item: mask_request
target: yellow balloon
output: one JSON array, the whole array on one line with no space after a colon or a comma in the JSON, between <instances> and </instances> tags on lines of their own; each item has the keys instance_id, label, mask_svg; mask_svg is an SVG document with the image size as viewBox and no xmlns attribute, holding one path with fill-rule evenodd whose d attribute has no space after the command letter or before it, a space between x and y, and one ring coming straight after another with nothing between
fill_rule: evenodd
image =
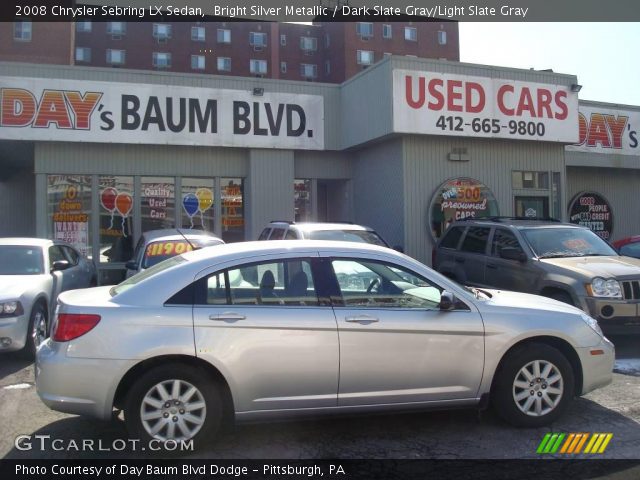
<instances>
[{"instance_id":1,"label":"yellow balloon","mask_svg":"<svg viewBox=\"0 0 640 480\"><path fill-rule=\"evenodd\" d=\"M210 189L204 188L197 189L195 194L198 199L199 210L203 213L211 207L213 203L213 193Z\"/></svg>"}]
</instances>

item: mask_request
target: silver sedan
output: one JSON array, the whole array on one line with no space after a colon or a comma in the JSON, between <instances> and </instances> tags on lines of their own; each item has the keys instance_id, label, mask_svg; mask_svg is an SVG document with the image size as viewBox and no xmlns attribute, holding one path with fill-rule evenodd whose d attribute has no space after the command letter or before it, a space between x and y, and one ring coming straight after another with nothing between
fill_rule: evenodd
<instances>
[{"instance_id":1,"label":"silver sedan","mask_svg":"<svg viewBox=\"0 0 640 480\"><path fill-rule=\"evenodd\" d=\"M456 407L483 407L491 403L503 418L514 425L536 427L555 421L574 398L611 382L615 348L601 333L596 321L574 307L547 298L511 292L466 289L403 254L379 246L341 242L277 241L239 243L195 251L171 258L117 285L61 294L52 338L41 345L37 358L37 387L40 397L52 409L110 420L114 408L123 409L130 436L143 439L205 441L214 437L225 417L241 421L285 416Z\"/></svg>"}]
</instances>

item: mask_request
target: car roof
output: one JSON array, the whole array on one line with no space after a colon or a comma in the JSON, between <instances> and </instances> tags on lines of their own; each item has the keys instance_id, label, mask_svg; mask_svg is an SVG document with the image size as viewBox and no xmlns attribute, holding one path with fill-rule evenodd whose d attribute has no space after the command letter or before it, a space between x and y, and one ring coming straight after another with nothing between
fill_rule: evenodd
<instances>
[{"instance_id":1,"label":"car roof","mask_svg":"<svg viewBox=\"0 0 640 480\"><path fill-rule=\"evenodd\" d=\"M274 221L268 225L271 227L295 228L304 231L329 230L374 231L370 227L349 223L312 222L296 222Z\"/></svg>"},{"instance_id":2,"label":"car roof","mask_svg":"<svg viewBox=\"0 0 640 480\"><path fill-rule=\"evenodd\" d=\"M510 226L516 228L530 228L534 227L541 228L550 228L555 227L584 229L585 227L580 225L550 220L521 219L521 218L480 218L476 219L460 220L451 225L462 226L473 224L482 225L495 225Z\"/></svg>"},{"instance_id":3,"label":"car roof","mask_svg":"<svg viewBox=\"0 0 640 480\"><path fill-rule=\"evenodd\" d=\"M20 237L5 237L0 239L0 245L14 245L35 246L44 247L52 245L54 241L47 239L38 238ZM56 241L55 244L64 244L64 242L60 242Z\"/></svg>"},{"instance_id":4,"label":"car roof","mask_svg":"<svg viewBox=\"0 0 640 480\"><path fill-rule=\"evenodd\" d=\"M197 235L189 234L181 235L178 234L174 235L170 235L158 237L147 239L147 243L155 242L174 241L184 241L185 239L190 240L197 239L201 241L208 242L215 242L224 243L223 240L213 235Z\"/></svg>"},{"instance_id":5,"label":"car roof","mask_svg":"<svg viewBox=\"0 0 640 480\"><path fill-rule=\"evenodd\" d=\"M157 240L161 238L168 240L172 240L178 238L184 238L183 235L189 238L204 236L216 238L219 238L212 233L208 231L184 228L185 229L177 229L165 229L151 230L143 233L143 236L147 242ZM163 238L165 237L176 237L174 238Z\"/></svg>"}]
</instances>

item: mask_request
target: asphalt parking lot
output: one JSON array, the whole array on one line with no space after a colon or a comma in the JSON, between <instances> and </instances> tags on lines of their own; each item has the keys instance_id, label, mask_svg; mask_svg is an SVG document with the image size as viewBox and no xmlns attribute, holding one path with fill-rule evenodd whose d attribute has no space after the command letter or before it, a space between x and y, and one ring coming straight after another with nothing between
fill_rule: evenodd
<instances>
[{"instance_id":1,"label":"asphalt parking lot","mask_svg":"<svg viewBox=\"0 0 640 480\"><path fill-rule=\"evenodd\" d=\"M316 458L369 459L532 459L541 457L535 452L545 434L551 432L612 432L613 437L605 452L598 457L610 459L640 459L640 337L621 337L612 339L617 346L618 359L612 384L575 401L571 409L559 422L548 428L528 429L515 429L503 423L490 411L480 412L469 410L391 415L327 418L321 420L242 425L231 428L218 440L204 450L182 454L182 458L251 459L312 459ZM148 452L108 449L126 436L123 423L117 419L110 423L51 411L39 400L34 387L33 364L13 354L4 354L0 359L0 416L3 434L0 438L0 459L48 459L147 458ZM21 435L49 435L51 440L60 438L59 445L84 439L94 440L94 450L81 451L51 448L50 441L43 450L34 440L32 449L22 450L15 447L15 438Z\"/></svg>"}]
</instances>

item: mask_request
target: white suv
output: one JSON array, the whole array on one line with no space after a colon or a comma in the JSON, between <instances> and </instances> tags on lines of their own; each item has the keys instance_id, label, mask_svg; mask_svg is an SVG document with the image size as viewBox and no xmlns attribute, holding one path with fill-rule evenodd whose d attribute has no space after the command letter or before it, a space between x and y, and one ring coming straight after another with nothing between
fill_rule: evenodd
<instances>
[{"instance_id":1,"label":"white suv","mask_svg":"<svg viewBox=\"0 0 640 480\"><path fill-rule=\"evenodd\" d=\"M390 247L374 230L368 227L344 222L340 223L325 223L319 222L315 223L309 222L299 223L284 221L272 221L261 233L258 240L295 240L300 239L345 241L367 243L385 247Z\"/></svg>"}]
</instances>

